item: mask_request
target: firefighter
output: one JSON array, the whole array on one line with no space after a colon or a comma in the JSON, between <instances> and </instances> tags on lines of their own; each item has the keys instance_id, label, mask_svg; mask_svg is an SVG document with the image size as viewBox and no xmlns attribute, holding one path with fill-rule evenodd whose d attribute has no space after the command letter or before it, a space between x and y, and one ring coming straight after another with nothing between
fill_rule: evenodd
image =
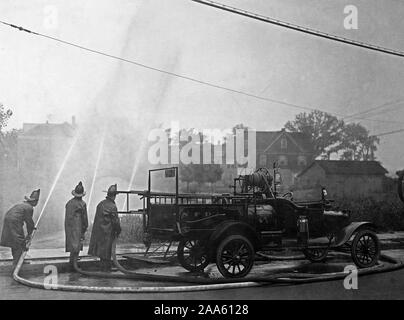
<instances>
[{"instance_id":1,"label":"firefighter","mask_svg":"<svg viewBox=\"0 0 404 320\"><path fill-rule=\"evenodd\" d=\"M32 234L35 229L35 225L33 219L33 209L38 204L40 193L40 189L33 191L29 197L25 197L25 201L12 207L6 214L4 218L3 227L0 243L1 246L10 247L13 258L13 265L15 266L23 252L27 249L26 246ZM27 236L25 235L23 227L25 222L27 232Z\"/></svg>"},{"instance_id":2,"label":"firefighter","mask_svg":"<svg viewBox=\"0 0 404 320\"><path fill-rule=\"evenodd\" d=\"M70 268L73 272L74 268L74 260L78 258L79 254L83 249L83 244L88 226L88 220L86 204L82 199L86 194L83 186L81 181L72 192L73 198L66 203L65 210L65 220L66 252L70 252Z\"/></svg>"},{"instance_id":3,"label":"firefighter","mask_svg":"<svg viewBox=\"0 0 404 320\"><path fill-rule=\"evenodd\" d=\"M120 223L115 202L117 191L117 184L110 186L107 192L107 197L97 205L93 226L88 253L91 255L99 257L101 264L101 269L104 271L111 271L111 264L112 244L114 239L118 237L121 231Z\"/></svg>"}]
</instances>

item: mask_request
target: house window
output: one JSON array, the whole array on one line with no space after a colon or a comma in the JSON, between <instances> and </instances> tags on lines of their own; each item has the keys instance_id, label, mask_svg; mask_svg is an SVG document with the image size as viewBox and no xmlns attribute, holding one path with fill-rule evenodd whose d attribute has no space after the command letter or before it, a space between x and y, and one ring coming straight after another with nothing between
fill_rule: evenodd
<instances>
[{"instance_id":1,"label":"house window","mask_svg":"<svg viewBox=\"0 0 404 320\"><path fill-rule=\"evenodd\" d=\"M288 160L286 156L279 156L278 162L279 166L283 166L284 167L288 165Z\"/></svg>"},{"instance_id":2,"label":"house window","mask_svg":"<svg viewBox=\"0 0 404 320\"><path fill-rule=\"evenodd\" d=\"M307 166L307 160L305 156L298 156L298 166L302 166L303 167Z\"/></svg>"},{"instance_id":3,"label":"house window","mask_svg":"<svg viewBox=\"0 0 404 320\"><path fill-rule=\"evenodd\" d=\"M259 158L259 165L263 167L265 167L267 164L267 156L265 154L261 154Z\"/></svg>"},{"instance_id":4,"label":"house window","mask_svg":"<svg viewBox=\"0 0 404 320\"><path fill-rule=\"evenodd\" d=\"M286 150L287 148L287 140L286 138L282 138L281 141L281 148L282 150Z\"/></svg>"}]
</instances>

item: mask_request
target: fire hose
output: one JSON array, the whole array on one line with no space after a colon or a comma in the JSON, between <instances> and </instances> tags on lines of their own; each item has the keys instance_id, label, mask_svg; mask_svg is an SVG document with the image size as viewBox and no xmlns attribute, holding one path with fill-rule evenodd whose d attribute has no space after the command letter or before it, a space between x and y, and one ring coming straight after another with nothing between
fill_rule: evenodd
<instances>
[{"instance_id":1,"label":"fire hose","mask_svg":"<svg viewBox=\"0 0 404 320\"><path fill-rule=\"evenodd\" d=\"M317 274L288 272L276 273L266 276L237 279L230 279L222 278L218 279L200 278L192 278L180 276L176 276L158 275L139 273L126 269L119 263L116 252L116 245L117 239L114 240L112 247L112 255L114 264L122 274L115 274L104 272L92 272L83 270L78 266L77 257L74 261L74 267L77 272L83 275L91 277L113 278L120 279L130 279L142 281L162 281L172 283L186 283L189 285L175 286L164 286L99 287L89 286L67 285L56 283L47 284L26 279L19 275L28 251L36 232L39 221L39 219L24 251L15 267L12 275L14 280L24 285L35 288L53 290L80 292L119 293L160 293L200 291L254 287L272 284L303 284L343 279L348 275L343 272L338 272L323 274ZM367 269L362 269L358 270L358 276L395 271L404 268L404 263L387 255L381 254L380 259L392 264L377 266ZM404 170L399 175L399 184L398 189L400 199L404 202L402 190L402 183L404 175ZM275 259L280 257L260 255L269 259ZM288 257L291 260L301 259L301 256ZM292 268L284 269L290 272Z\"/></svg>"},{"instance_id":2,"label":"fire hose","mask_svg":"<svg viewBox=\"0 0 404 320\"><path fill-rule=\"evenodd\" d=\"M189 277L156 275L140 273L125 269L118 261L116 253L116 239L113 244L113 260L115 265L122 274L115 274L104 272L96 272L84 271L78 265L76 258L74 262L74 266L77 272L86 276L95 277L123 279L130 279L142 281L161 281L173 283L187 283L190 285L172 286L158 286L102 287L55 284L47 284L23 278L19 274L28 251L24 251L17 264L13 272L13 277L15 281L33 288L64 291L83 292L114 293L160 293L201 291L254 287L272 284L303 284L326 281L344 279L348 274L341 272L322 274L318 274L287 272L278 273L260 277L249 277L245 279L208 279L204 278L190 279ZM367 269L359 269L358 276L368 275L378 273L395 271L404 268L404 264L393 258L382 254L379 258L393 265L382 265ZM27 250L31 246L29 242Z\"/></svg>"},{"instance_id":3,"label":"fire hose","mask_svg":"<svg viewBox=\"0 0 404 320\"><path fill-rule=\"evenodd\" d=\"M268 169L266 168L261 168L252 173L253 174L243 176L243 182L242 186L243 192L247 192L248 188L255 187L259 188L265 193L272 193L272 189L271 187L273 179Z\"/></svg>"}]
</instances>

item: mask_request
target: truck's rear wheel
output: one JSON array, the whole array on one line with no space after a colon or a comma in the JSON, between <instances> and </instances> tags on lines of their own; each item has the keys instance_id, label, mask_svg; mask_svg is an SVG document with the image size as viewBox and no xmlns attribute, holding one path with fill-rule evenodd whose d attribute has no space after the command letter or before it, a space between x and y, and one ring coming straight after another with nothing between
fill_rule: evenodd
<instances>
[{"instance_id":1,"label":"truck's rear wheel","mask_svg":"<svg viewBox=\"0 0 404 320\"><path fill-rule=\"evenodd\" d=\"M219 270L222 275L227 278L239 278L244 277L250 272L252 268L254 263L255 253L253 246L249 240L245 237L240 235L232 235L223 239L220 243L217 249L216 258L216 263Z\"/></svg>"},{"instance_id":2,"label":"truck's rear wheel","mask_svg":"<svg viewBox=\"0 0 404 320\"><path fill-rule=\"evenodd\" d=\"M198 271L202 271L209 263L208 254L206 248L205 243L199 240L182 239L179 243L177 250L177 256L180 263L184 268L192 272Z\"/></svg>"}]
</instances>

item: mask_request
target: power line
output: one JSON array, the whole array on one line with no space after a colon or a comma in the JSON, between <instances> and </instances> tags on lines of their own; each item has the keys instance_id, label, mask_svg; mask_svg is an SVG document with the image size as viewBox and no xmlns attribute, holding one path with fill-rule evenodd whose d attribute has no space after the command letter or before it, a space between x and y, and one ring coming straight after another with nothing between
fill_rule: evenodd
<instances>
[{"instance_id":1,"label":"power line","mask_svg":"<svg viewBox=\"0 0 404 320\"><path fill-rule=\"evenodd\" d=\"M209 6L226 11L250 18L293 30L296 31L331 40L351 45L367 49L401 57L404 57L404 52L376 45L354 40L324 32L310 28L305 27L290 23L258 14L254 13L241 9L208 0L192 0L192 1Z\"/></svg>"},{"instance_id":2,"label":"power line","mask_svg":"<svg viewBox=\"0 0 404 320\"><path fill-rule=\"evenodd\" d=\"M401 105L404 100L397 100L389 102L388 102L366 110L353 114L349 115L344 118L345 119L353 117L360 115L367 114L374 111L381 109L385 107L392 106ZM377 114L375 114L370 115L373 116Z\"/></svg>"},{"instance_id":3,"label":"power line","mask_svg":"<svg viewBox=\"0 0 404 320\"><path fill-rule=\"evenodd\" d=\"M95 54L114 59L146 69L182 79L185 80L202 85L245 96L259 100L274 103L307 111L319 111L331 114L338 117L345 117L345 115L338 114L333 112L325 111L315 108L295 104L261 96L251 93L234 89L198 79L180 74L172 72L131 60L90 48L67 41L47 35L43 34L18 26L5 22L0 20L0 23L19 30L25 32L70 46ZM352 119L368 121L387 123L404 124L404 122L383 120L362 118L363 117L355 117Z\"/></svg>"},{"instance_id":4,"label":"power line","mask_svg":"<svg viewBox=\"0 0 404 320\"><path fill-rule=\"evenodd\" d=\"M402 104L396 106L395 107L382 110L375 113L372 112L370 115L366 115L369 117L374 117L379 115L383 115L387 113L395 111L403 106L402 105Z\"/></svg>"},{"instance_id":5,"label":"power line","mask_svg":"<svg viewBox=\"0 0 404 320\"><path fill-rule=\"evenodd\" d=\"M124 62L154 71L186 80L203 85L230 92L239 94L261 100L275 103L285 105L290 107L312 111L316 109L285 102L279 100L268 98L226 87L183 75L158 68L134 61L93 49L57 38L36 32L2 21L0 21L3 24L15 28L19 30L55 41L61 43L81 49L91 53L97 54Z\"/></svg>"},{"instance_id":6,"label":"power line","mask_svg":"<svg viewBox=\"0 0 404 320\"><path fill-rule=\"evenodd\" d=\"M404 132L404 129L398 129L400 130L389 131L391 132L386 132L378 134L372 135L374 136L381 137L394 134Z\"/></svg>"}]
</instances>

